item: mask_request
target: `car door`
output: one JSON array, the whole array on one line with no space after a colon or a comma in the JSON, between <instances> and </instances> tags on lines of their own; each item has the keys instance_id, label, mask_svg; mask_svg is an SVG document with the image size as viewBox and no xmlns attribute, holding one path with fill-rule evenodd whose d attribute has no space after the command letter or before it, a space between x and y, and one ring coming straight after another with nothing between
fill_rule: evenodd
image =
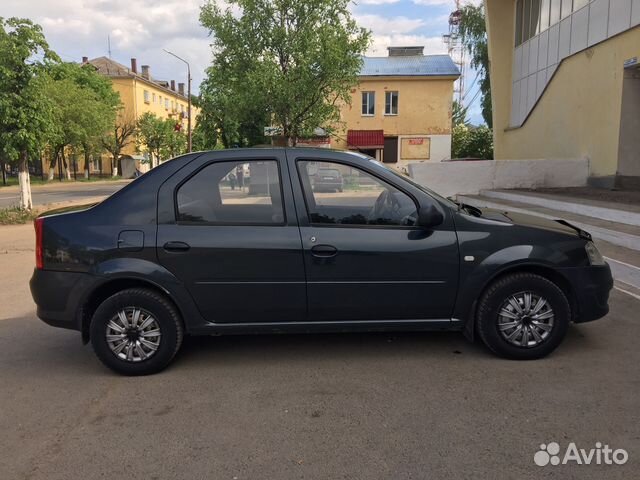
<instances>
[{"instance_id":1,"label":"car door","mask_svg":"<svg viewBox=\"0 0 640 480\"><path fill-rule=\"evenodd\" d=\"M252 153L228 151L203 155L164 184L159 193L157 248L159 262L185 284L205 319L215 323L280 322L305 320L306 314L306 294L304 268L300 235L294 210L290 181L283 151L268 150ZM238 182L238 172L242 172L242 182Z\"/></svg>"},{"instance_id":2,"label":"car door","mask_svg":"<svg viewBox=\"0 0 640 480\"><path fill-rule=\"evenodd\" d=\"M456 233L450 212L444 211L444 222L435 228L425 229L415 226L419 201L425 206L436 203L432 197L388 172L382 166L366 168L361 165L368 161L350 162L348 154L332 154L334 159L319 159L303 154L289 154L289 168L298 175L292 177L301 232L307 280L308 313L310 321L397 320L449 320L454 306L458 281L459 258ZM338 169L343 177L344 187L330 192L314 189L311 180L317 170Z\"/></svg>"}]
</instances>

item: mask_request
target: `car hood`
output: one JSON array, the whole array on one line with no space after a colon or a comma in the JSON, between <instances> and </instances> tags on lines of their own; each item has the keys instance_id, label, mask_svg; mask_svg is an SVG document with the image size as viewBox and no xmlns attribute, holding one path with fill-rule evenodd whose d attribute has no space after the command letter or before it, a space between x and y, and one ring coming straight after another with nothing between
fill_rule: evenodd
<instances>
[{"instance_id":1,"label":"car hood","mask_svg":"<svg viewBox=\"0 0 640 480\"><path fill-rule=\"evenodd\" d=\"M591 240L591 235L587 232L562 219L550 219L528 214L487 208L482 208L482 218L503 222L525 227L536 228L579 237L587 240Z\"/></svg>"}]
</instances>

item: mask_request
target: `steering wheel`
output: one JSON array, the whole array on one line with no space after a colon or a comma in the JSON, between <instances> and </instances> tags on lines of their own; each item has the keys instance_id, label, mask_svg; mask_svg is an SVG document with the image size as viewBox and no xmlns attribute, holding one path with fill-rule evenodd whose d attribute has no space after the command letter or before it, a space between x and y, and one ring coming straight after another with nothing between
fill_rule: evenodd
<instances>
[{"instance_id":1,"label":"steering wheel","mask_svg":"<svg viewBox=\"0 0 640 480\"><path fill-rule=\"evenodd\" d=\"M388 189L384 189L377 198L369 214L369 221L375 221L379 219L393 219L399 217L399 211L401 207L399 200Z\"/></svg>"}]
</instances>

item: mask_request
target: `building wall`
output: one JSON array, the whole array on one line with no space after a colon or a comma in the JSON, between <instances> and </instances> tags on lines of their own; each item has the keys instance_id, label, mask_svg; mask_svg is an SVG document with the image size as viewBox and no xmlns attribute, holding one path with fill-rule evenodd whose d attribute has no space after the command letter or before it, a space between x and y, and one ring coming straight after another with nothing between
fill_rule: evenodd
<instances>
[{"instance_id":1,"label":"building wall","mask_svg":"<svg viewBox=\"0 0 640 480\"><path fill-rule=\"evenodd\" d=\"M438 161L450 158L451 152L451 114L454 77L443 77L433 78L381 77L369 78L363 77L357 87L352 90L352 105L344 105L341 110L341 118L343 125L339 126L337 134L332 140L332 147L345 149L349 147L346 142L347 130L383 130L385 136L399 136L398 161L403 162L421 160L429 160ZM361 108L362 92L375 91L375 115L363 117ZM386 91L398 91L398 115L384 115ZM403 139L423 139L423 144L429 142L429 153L422 158L416 157L416 151L426 151L418 145L409 145ZM403 154L403 144L407 146Z\"/></svg>"},{"instance_id":2,"label":"building wall","mask_svg":"<svg viewBox=\"0 0 640 480\"><path fill-rule=\"evenodd\" d=\"M640 57L640 28L635 27L567 57L562 60L553 74L545 80L546 86L539 92L541 96L532 103L530 112L520 127L513 128L512 123L513 74L515 69L514 52L514 32L515 0L485 0L489 38L490 69L494 120L495 159L584 158L590 159L590 176L612 176L617 172L624 62L634 57ZM640 1L633 0L632 8L640 8Z\"/></svg>"}]
</instances>

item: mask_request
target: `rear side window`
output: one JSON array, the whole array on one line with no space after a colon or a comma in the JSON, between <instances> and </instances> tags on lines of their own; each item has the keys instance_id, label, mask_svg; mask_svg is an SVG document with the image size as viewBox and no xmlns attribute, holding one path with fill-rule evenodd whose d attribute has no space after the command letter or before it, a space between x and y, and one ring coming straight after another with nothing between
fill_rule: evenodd
<instances>
[{"instance_id":1,"label":"rear side window","mask_svg":"<svg viewBox=\"0 0 640 480\"><path fill-rule=\"evenodd\" d=\"M284 213L278 164L276 160L256 161L241 160L212 163L190 178L177 189L177 221L200 224L237 225L284 225Z\"/></svg>"}]
</instances>

